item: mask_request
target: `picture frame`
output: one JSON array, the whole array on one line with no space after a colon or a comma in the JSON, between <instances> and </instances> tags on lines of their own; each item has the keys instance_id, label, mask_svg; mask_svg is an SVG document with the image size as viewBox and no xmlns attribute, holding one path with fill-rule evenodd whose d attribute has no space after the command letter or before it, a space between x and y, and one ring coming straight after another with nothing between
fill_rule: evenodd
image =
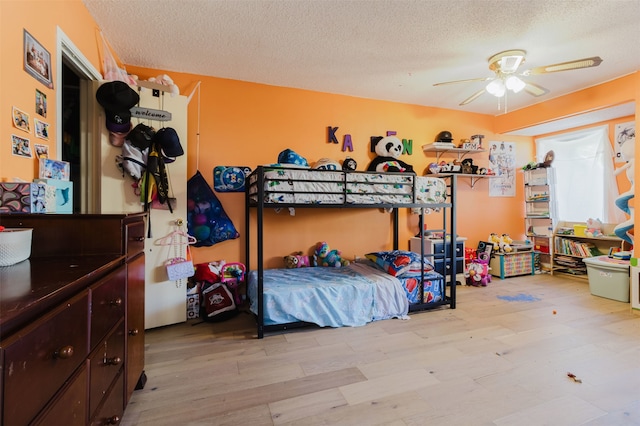
<instances>
[{"instance_id":1,"label":"picture frame","mask_svg":"<svg viewBox=\"0 0 640 426\"><path fill-rule=\"evenodd\" d=\"M50 53L24 28L24 41L23 45L24 67L25 71L48 88L53 89L51 59Z\"/></svg>"},{"instance_id":2,"label":"picture frame","mask_svg":"<svg viewBox=\"0 0 640 426\"><path fill-rule=\"evenodd\" d=\"M13 134L11 135L12 143L12 154L16 156L28 158L32 158L32 152L31 147L30 140Z\"/></svg>"},{"instance_id":3,"label":"picture frame","mask_svg":"<svg viewBox=\"0 0 640 426\"><path fill-rule=\"evenodd\" d=\"M48 117L47 116L47 97L44 93L37 89L35 91L35 107L36 113L44 118Z\"/></svg>"},{"instance_id":4,"label":"picture frame","mask_svg":"<svg viewBox=\"0 0 640 426\"><path fill-rule=\"evenodd\" d=\"M29 114L25 112L14 106L12 109L12 120L15 127L28 133L30 133L30 118Z\"/></svg>"},{"instance_id":5,"label":"picture frame","mask_svg":"<svg viewBox=\"0 0 640 426\"><path fill-rule=\"evenodd\" d=\"M43 158L48 158L49 156L49 149L48 145L40 144L35 143L37 144L34 144L34 148L36 156L38 159Z\"/></svg>"},{"instance_id":6,"label":"picture frame","mask_svg":"<svg viewBox=\"0 0 640 426\"><path fill-rule=\"evenodd\" d=\"M34 130L36 137L40 138L41 139L48 140L49 138L49 124L45 122L41 121L36 118L34 118Z\"/></svg>"}]
</instances>

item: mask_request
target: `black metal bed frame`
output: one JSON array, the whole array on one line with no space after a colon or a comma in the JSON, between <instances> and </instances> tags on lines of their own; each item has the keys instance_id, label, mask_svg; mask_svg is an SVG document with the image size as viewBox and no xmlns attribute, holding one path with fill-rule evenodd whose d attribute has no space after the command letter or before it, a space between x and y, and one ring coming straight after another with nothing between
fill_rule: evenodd
<instances>
[{"instance_id":1,"label":"black metal bed frame","mask_svg":"<svg viewBox=\"0 0 640 426\"><path fill-rule=\"evenodd\" d=\"M447 180L448 198L449 202L424 204L416 203L416 195L413 189L413 203L352 204L346 202L347 196L346 173L362 173L379 174L379 172L362 172L356 171L350 172L315 170L314 172L344 173L344 191L331 194L342 195L344 202L331 204L289 203L274 203L265 201L265 194L271 192L280 193L281 191L265 191L265 170L274 170L274 167L259 166L246 178L245 191L245 252L247 275L251 269L251 249L250 245L251 231L251 210L256 209L257 255L256 263L257 275L257 338L263 338L265 332L290 329L313 325L305 322L296 322L283 324L269 325L264 325L263 287L264 281L264 252L263 248L264 228L264 208L278 209L295 208L350 208L382 209L391 211L393 231L393 249L397 251L399 234L398 225L398 208L420 208L419 228L422 232L424 220L424 209L442 209L442 229L430 229L430 231L442 233L444 239L451 238L452 245L451 249L441 254L424 254L424 245L421 243L421 258L430 257L434 259L442 259L449 268L448 272L441 282L443 299L437 302L409 304L409 312L428 310L447 305L452 309L456 309L456 256L454 248L454 244L457 238L455 198L457 181L455 177ZM415 175L409 175L414 177L411 184L415 190ZM423 269L421 283L425 282ZM369 195L384 195L370 192ZM315 192L303 192L308 195ZM421 290L421 300L424 294Z\"/></svg>"}]
</instances>

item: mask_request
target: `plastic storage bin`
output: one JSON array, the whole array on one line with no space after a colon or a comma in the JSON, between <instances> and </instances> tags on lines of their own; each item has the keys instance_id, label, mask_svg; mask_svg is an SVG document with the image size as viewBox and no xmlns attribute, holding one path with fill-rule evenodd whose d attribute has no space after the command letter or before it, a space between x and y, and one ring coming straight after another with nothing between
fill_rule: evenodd
<instances>
[{"instance_id":1,"label":"plastic storage bin","mask_svg":"<svg viewBox=\"0 0 640 426\"><path fill-rule=\"evenodd\" d=\"M630 270L629 261L614 259L607 256L597 256L599 257L586 258L582 260L587 266L590 291L592 295L598 296L623 302L630 302Z\"/></svg>"}]
</instances>

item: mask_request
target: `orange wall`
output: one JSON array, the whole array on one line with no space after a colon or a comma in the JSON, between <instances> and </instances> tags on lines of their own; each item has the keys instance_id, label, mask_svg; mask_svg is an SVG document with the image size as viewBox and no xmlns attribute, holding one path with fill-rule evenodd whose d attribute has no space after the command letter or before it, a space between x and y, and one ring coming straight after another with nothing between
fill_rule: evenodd
<instances>
[{"instance_id":1,"label":"orange wall","mask_svg":"<svg viewBox=\"0 0 640 426\"><path fill-rule=\"evenodd\" d=\"M347 154L357 160L359 170L364 170L373 156L369 152L369 137L391 130L397 132L399 137L413 140L413 154L401 157L420 174L434 158L421 152L421 146L432 141L440 130L450 130L456 140L480 133L486 136L485 141L500 140L516 143L518 168L534 158L530 137L500 137L499 133L550 119L549 109L516 111L498 117L264 85L168 71L184 95L190 95L200 83L189 105L188 118L188 175L199 169L212 185L212 168L217 165L239 165L252 167L276 161L278 153L285 148L292 148L312 162L322 157L341 161ZM55 64L56 26L60 27L96 68L100 70L97 26L80 0L50 1L4 1L0 2L0 26L2 61L0 72L1 104L6 118L0 122L0 179L15 177L30 180L38 173L34 161L10 156L10 134L17 132L8 118L12 104L35 116L34 93L36 87L47 94L51 129L50 148L55 158L55 123L57 119L55 91L47 89L22 70L22 31L25 27L52 54L54 83L58 71ZM391 247L389 216L376 211L358 210L298 210L294 219L286 213L267 212L267 240L265 251L270 266L277 266L282 256L298 250L309 250L317 241L325 240L349 257L372 250ZM474 246L491 232L508 233L515 239L524 239L522 175L517 173L516 197L488 198L488 182L482 179L472 189L466 180L460 180L457 201L459 234L467 237L469 245ZM222 259L232 261L244 259L244 203L242 193L218 193L222 204L242 235L240 239L194 250L194 261L201 262ZM627 79L611 93L607 85L600 94L606 105L623 102L618 90L638 94L638 78ZM406 248L408 238L417 232L417 217L401 212L401 248ZM327 126L338 126L337 138L342 142L345 134L351 135L355 152L342 152L339 145L327 143ZM128 71L144 79L158 75L164 71L129 67ZM576 101L565 105L553 104L551 117L568 115L562 108L576 109ZM590 89L585 109L591 109L600 102L592 99L594 90ZM487 164L486 155L474 155L474 161L483 167ZM440 220L433 215L426 220L429 225ZM627 90L635 84L635 91Z\"/></svg>"},{"instance_id":2,"label":"orange wall","mask_svg":"<svg viewBox=\"0 0 640 426\"><path fill-rule=\"evenodd\" d=\"M57 55L57 26L65 33L96 69L100 70L100 60L96 36L97 25L80 0L0 0L0 53L1 57L0 78L0 145L2 149L0 156L0 179L9 179L18 178L29 181L38 174L37 160L20 157L11 155L11 134L30 139L32 145L35 143L49 145L50 158L56 158L56 141L58 114L56 107L57 99L56 81L58 74L56 59ZM23 70L23 32L25 28L51 55L51 68L54 90L50 89ZM10 118L14 106L29 114L31 131L29 134L14 127ZM36 88L47 96L48 109L46 118L37 116L35 110L35 94ZM49 141L37 139L34 134L33 118L37 118L49 124Z\"/></svg>"},{"instance_id":3,"label":"orange wall","mask_svg":"<svg viewBox=\"0 0 640 426\"><path fill-rule=\"evenodd\" d=\"M199 169L212 184L212 168L218 165L245 165L251 167L276 162L279 151L290 147L312 162L324 157L342 161L348 154L357 161L359 170L365 170L374 155L369 152L369 136L384 135L387 130L396 131L399 137L413 140L413 154L401 157L421 175L435 156L422 153L422 145L432 142L440 130L451 130L456 140L480 133L486 135L485 144L492 140L516 141L518 163L522 165L531 160L531 137L500 138L491 131L493 120L491 116L322 93L178 73L169 73L173 80L187 96L201 82L189 105L189 175ZM268 215L268 235L265 253L279 263L280 257L297 250L307 251L318 241L325 240L351 258L371 250L390 248L389 215L375 211L298 210L293 220L285 212ZM509 198L488 198L488 180L482 180L471 188L467 179L460 179L458 189L458 234L468 237L473 246L491 232L509 233L516 239L523 239L521 175L518 175L517 196ZM196 259L234 259L243 256L244 245L241 240L196 250ZM217 194L242 235L244 227L244 202L242 194ZM417 217L402 211L400 248L408 248L408 238L417 233ZM341 144L346 133L352 136L354 152L342 152L341 146L327 142L327 126L338 126L337 138ZM144 79L158 75L160 71L129 67L128 71ZM476 164L487 167L488 161L486 154L472 156ZM200 142L197 150L198 96L200 96ZM436 229L441 220L433 215L425 220ZM499 221L495 220L496 212L503 212Z\"/></svg>"}]
</instances>

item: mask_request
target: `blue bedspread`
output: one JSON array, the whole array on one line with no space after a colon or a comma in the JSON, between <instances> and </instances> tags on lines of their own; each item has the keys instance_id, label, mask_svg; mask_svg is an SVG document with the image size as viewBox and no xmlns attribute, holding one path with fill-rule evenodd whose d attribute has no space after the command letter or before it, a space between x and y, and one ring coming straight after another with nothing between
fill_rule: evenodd
<instances>
[{"instance_id":1,"label":"blue bedspread","mask_svg":"<svg viewBox=\"0 0 640 426\"><path fill-rule=\"evenodd\" d=\"M265 269L263 277L264 317L264 325L282 324L300 321L314 323L322 327L361 326L372 321L393 318L405 318L408 312L408 299L399 280L379 270L366 261L339 268L325 267L317 267L290 269ZM250 308L253 313L257 314L257 271L253 270L248 275L248 292L251 302Z\"/></svg>"}]
</instances>

